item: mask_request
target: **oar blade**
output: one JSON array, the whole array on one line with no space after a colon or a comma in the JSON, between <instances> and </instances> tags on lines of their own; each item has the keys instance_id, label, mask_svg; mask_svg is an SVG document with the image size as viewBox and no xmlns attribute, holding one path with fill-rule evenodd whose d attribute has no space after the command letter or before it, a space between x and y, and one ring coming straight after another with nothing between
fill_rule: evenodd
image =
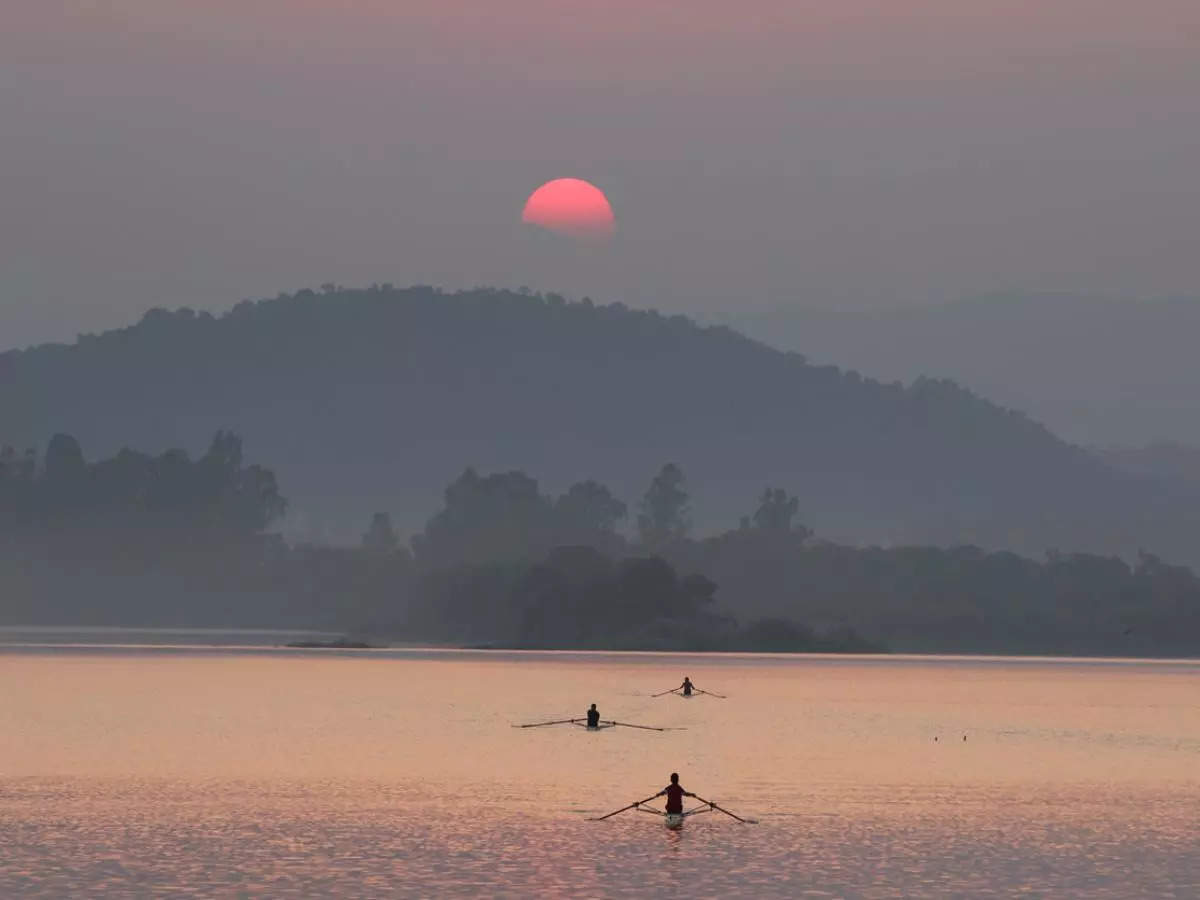
<instances>
[{"instance_id":1,"label":"oar blade","mask_svg":"<svg viewBox=\"0 0 1200 900\"><path fill-rule=\"evenodd\" d=\"M602 821L617 815L628 810L638 808L659 796L659 794L656 794L643 800L636 801L626 806L609 813L603 816L589 819L589 821Z\"/></svg>"},{"instance_id":2,"label":"oar blade","mask_svg":"<svg viewBox=\"0 0 1200 900\"><path fill-rule=\"evenodd\" d=\"M722 807L715 803L697 795L693 795L696 800L706 804L713 809L719 811L732 818L744 824L757 824L757 820L744 818Z\"/></svg>"},{"instance_id":3,"label":"oar blade","mask_svg":"<svg viewBox=\"0 0 1200 900\"><path fill-rule=\"evenodd\" d=\"M678 727L671 727L649 726L631 723L624 723L613 720L606 720L605 724L612 726L626 727L645 730L652 730L661 732L677 730L686 730L686 728Z\"/></svg>"}]
</instances>

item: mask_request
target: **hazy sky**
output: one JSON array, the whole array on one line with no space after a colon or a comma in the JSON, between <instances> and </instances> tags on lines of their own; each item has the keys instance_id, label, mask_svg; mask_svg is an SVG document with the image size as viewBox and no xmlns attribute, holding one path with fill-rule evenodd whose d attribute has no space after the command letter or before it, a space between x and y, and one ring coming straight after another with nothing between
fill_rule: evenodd
<instances>
[{"instance_id":1,"label":"hazy sky","mask_svg":"<svg viewBox=\"0 0 1200 900\"><path fill-rule=\"evenodd\" d=\"M0 35L0 348L124 323L151 305L227 306L236 300L330 281L522 285L713 316L743 306L909 304L989 291L1028 288L1144 295L1200 291L1200 4L1193 0L810 0L612 0L578 3L543 0L316 2L309 0L7 0ZM575 246L520 225L522 203L537 184L560 175L590 179L611 198L620 230L606 248Z\"/></svg>"}]
</instances>

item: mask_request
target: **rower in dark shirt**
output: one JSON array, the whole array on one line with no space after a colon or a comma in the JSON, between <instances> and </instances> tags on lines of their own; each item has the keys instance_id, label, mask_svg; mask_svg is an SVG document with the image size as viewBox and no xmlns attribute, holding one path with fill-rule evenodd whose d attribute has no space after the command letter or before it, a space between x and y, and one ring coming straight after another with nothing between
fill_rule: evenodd
<instances>
[{"instance_id":1,"label":"rower in dark shirt","mask_svg":"<svg viewBox=\"0 0 1200 900\"><path fill-rule=\"evenodd\" d=\"M682 684L680 685L684 696L690 696L693 691L694 685L686 675Z\"/></svg>"},{"instance_id":2,"label":"rower in dark shirt","mask_svg":"<svg viewBox=\"0 0 1200 900\"><path fill-rule=\"evenodd\" d=\"M594 702L587 711L587 728L595 728L599 727L600 718L600 714L595 703Z\"/></svg>"},{"instance_id":3,"label":"rower in dark shirt","mask_svg":"<svg viewBox=\"0 0 1200 900\"><path fill-rule=\"evenodd\" d=\"M669 814L679 814L683 812L683 797L695 797L694 794L683 789L679 782L679 777L678 773L671 773L670 778L670 784L656 796L666 795L667 799L665 811Z\"/></svg>"}]
</instances>

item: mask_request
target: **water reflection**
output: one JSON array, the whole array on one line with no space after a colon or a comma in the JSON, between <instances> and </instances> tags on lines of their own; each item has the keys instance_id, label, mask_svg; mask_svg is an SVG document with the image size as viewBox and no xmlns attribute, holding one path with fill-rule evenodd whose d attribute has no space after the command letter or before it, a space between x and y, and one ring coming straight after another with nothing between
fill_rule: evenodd
<instances>
[{"instance_id":1,"label":"water reflection","mask_svg":"<svg viewBox=\"0 0 1200 900\"><path fill-rule=\"evenodd\" d=\"M11 686L0 711L0 896L420 896L511 895L866 896L1050 894L1084 896L1200 895L1200 837L1195 826L1200 797L1200 666L977 661L775 661L687 657L686 670L732 696L716 704L646 696L682 670L680 660L589 656L490 657L484 654L326 656L256 653L0 653L0 673ZM585 821L652 792L673 770L690 789L763 823L744 827L722 816L698 816L673 833L657 817L628 815L597 823ZM511 723L575 713L594 700L615 714L689 729L670 733L509 728Z\"/></svg>"}]
</instances>

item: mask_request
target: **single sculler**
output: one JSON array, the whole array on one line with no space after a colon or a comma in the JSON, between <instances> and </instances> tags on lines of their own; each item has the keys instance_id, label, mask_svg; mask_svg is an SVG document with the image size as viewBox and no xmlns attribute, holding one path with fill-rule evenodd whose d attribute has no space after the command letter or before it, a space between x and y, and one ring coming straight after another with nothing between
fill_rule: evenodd
<instances>
[{"instance_id":1,"label":"single sculler","mask_svg":"<svg viewBox=\"0 0 1200 900\"><path fill-rule=\"evenodd\" d=\"M590 731L597 731L614 727L624 727L637 729L658 731L685 730L681 728L650 726L611 720L601 720L599 710L594 702L587 711L584 717L514 725L515 728L529 728L559 725L571 725L583 728Z\"/></svg>"},{"instance_id":2,"label":"single sculler","mask_svg":"<svg viewBox=\"0 0 1200 900\"><path fill-rule=\"evenodd\" d=\"M627 811L633 810L661 816L669 829L680 829L688 817L705 812L719 811L743 824L756 824L757 820L742 817L718 805L684 789L679 783L678 773L671 773L669 785L651 797L633 803L600 817L594 818L589 821L602 821ZM667 796L665 809L661 810L646 805L661 796ZM682 802L685 797L695 798L701 805L685 810Z\"/></svg>"},{"instance_id":3,"label":"single sculler","mask_svg":"<svg viewBox=\"0 0 1200 900\"><path fill-rule=\"evenodd\" d=\"M686 675L680 686L666 691L651 695L653 697L659 697L672 694L685 698L689 698L696 695L705 695L723 699L728 699L723 695L707 691L696 688L694 684Z\"/></svg>"}]
</instances>

